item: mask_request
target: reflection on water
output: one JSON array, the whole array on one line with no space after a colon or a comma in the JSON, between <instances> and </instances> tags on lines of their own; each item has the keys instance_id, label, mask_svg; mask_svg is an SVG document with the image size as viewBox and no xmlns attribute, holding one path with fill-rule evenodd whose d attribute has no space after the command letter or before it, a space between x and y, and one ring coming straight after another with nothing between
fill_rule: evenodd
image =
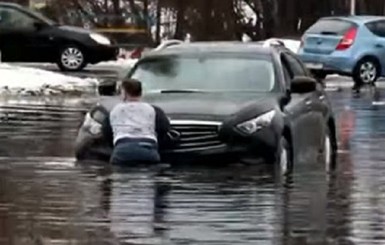
<instances>
[{"instance_id":1,"label":"reflection on water","mask_svg":"<svg viewBox=\"0 0 385 245\"><path fill-rule=\"evenodd\" d=\"M326 175L321 165L315 163L297 164L294 175L290 179L281 180L264 166L225 166L221 168L198 166L171 167L164 165L150 167L138 166L127 168L110 167L103 163L76 163L73 157L73 141L87 105L78 101L71 103L67 101L43 103L31 102L20 105L19 101L3 102L0 108L0 142L2 155L0 161L0 244L203 244L365 244L385 244L385 181L382 149L385 144L383 115L385 107L371 105L366 97L352 99L348 94L336 93L331 95L339 120L340 150L338 171Z\"/></svg>"}]
</instances>

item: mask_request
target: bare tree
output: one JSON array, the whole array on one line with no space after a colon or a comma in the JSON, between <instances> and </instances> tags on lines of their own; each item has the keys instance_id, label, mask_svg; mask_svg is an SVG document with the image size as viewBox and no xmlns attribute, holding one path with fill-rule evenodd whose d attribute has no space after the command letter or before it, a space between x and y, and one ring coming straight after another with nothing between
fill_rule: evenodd
<instances>
[{"instance_id":1,"label":"bare tree","mask_svg":"<svg viewBox=\"0 0 385 245\"><path fill-rule=\"evenodd\" d=\"M145 37L150 38L149 32L149 16L156 16L156 9L161 13L165 10L171 11L176 23L172 23L176 27L168 29L175 31L170 34L170 38L183 39L188 32L194 40L229 40L240 39L245 33L253 40L257 40L277 36L299 36L320 17L330 15L344 15L349 13L349 0L226 0L141 0L144 4L138 5L138 0L51 0L55 1L46 12L65 23L80 25L89 25L96 28L101 27L115 28L124 26L128 23L133 27L147 30ZM385 0L359 0L357 4L357 13L385 15ZM245 17L245 5L254 13L253 19ZM133 34L120 34L126 42L131 42ZM160 23L161 18L156 18L158 23L154 23L159 29L165 23ZM157 5L160 7L148 9L149 4L153 6Z\"/></svg>"}]
</instances>

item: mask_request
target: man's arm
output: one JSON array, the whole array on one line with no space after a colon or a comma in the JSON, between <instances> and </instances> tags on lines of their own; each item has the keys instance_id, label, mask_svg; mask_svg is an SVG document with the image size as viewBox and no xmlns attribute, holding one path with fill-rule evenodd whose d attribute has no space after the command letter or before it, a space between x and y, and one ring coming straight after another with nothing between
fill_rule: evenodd
<instances>
[{"instance_id":1,"label":"man's arm","mask_svg":"<svg viewBox=\"0 0 385 245\"><path fill-rule=\"evenodd\" d=\"M106 140L110 146L113 146L113 133L112 128L110 122L110 115L108 114L105 119L102 125L102 130L103 136Z\"/></svg>"},{"instance_id":2,"label":"man's arm","mask_svg":"<svg viewBox=\"0 0 385 245\"><path fill-rule=\"evenodd\" d=\"M171 129L170 122L164 111L160 108L155 106L153 106L155 110L156 116L156 132L158 136L159 137L164 138L170 130Z\"/></svg>"},{"instance_id":3,"label":"man's arm","mask_svg":"<svg viewBox=\"0 0 385 245\"><path fill-rule=\"evenodd\" d=\"M169 139L168 134L171 128L170 122L164 111L160 108L155 106L153 106L155 110L156 115L155 124L155 128L157 135L158 140L161 147L166 144L168 144Z\"/></svg>"}]
</instances>

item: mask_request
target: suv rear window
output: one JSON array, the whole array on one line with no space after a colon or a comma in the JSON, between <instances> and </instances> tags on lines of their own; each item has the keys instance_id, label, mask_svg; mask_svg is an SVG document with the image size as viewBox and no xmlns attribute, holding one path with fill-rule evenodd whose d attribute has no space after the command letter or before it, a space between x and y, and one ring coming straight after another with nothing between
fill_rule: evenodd
<instances>
[{"instance_id":1,"label":"suv rear window","mask_svg":"<svg viewBox=\"0 0 385 245\"><path fill-rule=\"evenodd\" d=\"M324 34L339 35L343 35L351 28L355 26L355 24L351 22L343 20L335 19L321 19L311 26L306 32L306 33L315 34L321 34L326 33Z\"/></svg>"}]
</instances>

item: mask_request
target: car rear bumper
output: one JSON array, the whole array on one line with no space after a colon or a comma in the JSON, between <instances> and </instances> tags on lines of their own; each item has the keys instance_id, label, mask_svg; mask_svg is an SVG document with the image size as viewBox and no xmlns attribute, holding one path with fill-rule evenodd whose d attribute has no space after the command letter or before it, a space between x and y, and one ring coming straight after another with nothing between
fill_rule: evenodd
<instances>
[{"instance_id":1,"label":"car rear bumper","mask_svg":"<svg viewBox=\"0 0 385 245\"><path fill-rule=\"evenodd\" d=\"M309 70L316 70L323 71L327 73L350 74L351 74L354 68L355 62L350 56L346 56L342 54L336 54L337 52L328 55L322 54L318 54L299 52L299 56Z\"/></svg>"},{"instance_id":2,"label":"car rear bumper","mask_svg":"<svg viewBox=\"0 0 385 245\"><path fill-rule=\"evenodd\" d=\"M97 63L104 61L116 60L119 53L119 48L114 46L103 46L99 45L97 46L93 46L88 48L88 63L94 64Z\"/></svg>"}]
</instances>

